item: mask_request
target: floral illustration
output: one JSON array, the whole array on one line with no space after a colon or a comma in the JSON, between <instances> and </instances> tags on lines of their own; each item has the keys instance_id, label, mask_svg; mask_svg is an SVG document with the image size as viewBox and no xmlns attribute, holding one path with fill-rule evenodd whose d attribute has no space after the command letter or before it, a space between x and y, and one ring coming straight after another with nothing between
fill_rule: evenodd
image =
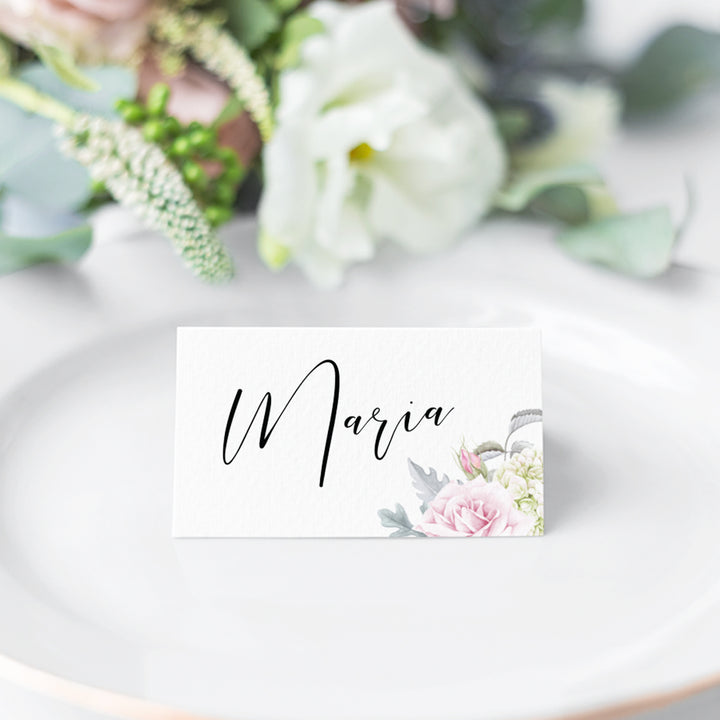
<instances>
[{"instance_id":1,"label":"floral illustration","mask_svg":"<svg viewBox=\"0 0 720 720\"><path fill-rule=\"evenodd\" d=\"M408 463L412 484L421 503L419 521L412 522L403 506L397 503L394 511L384 508L377 512L383 526L394 529L390 537L470 537L542 535L544 530L543 454L533 444L525 440L510 441L522 427L542 421L542 410L528 408L512 415L505 442L487 441L469 449L464 442L454 454L465 479L451 480L446 473L440 479L435 469L426 470L408 458Z\"/></svg>"}]
</instances>

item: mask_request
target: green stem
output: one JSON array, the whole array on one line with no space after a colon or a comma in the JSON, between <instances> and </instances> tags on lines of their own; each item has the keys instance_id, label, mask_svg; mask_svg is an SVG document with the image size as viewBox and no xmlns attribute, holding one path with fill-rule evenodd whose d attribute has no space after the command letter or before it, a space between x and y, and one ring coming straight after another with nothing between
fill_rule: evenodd
<instances>
[{"instance_id":1,"label":"green stem","mask_svg":"<svg viewBox=\"0 0 720 720\"><path fill-rule=\"evenodd\" d=\"M26 83L11 77L0 78L0 97L9 100L27 111L46 117L63 125L68 125L73 119L76 113L73 109L48 95L42 93Z\"/></svg>"}]
</instances>

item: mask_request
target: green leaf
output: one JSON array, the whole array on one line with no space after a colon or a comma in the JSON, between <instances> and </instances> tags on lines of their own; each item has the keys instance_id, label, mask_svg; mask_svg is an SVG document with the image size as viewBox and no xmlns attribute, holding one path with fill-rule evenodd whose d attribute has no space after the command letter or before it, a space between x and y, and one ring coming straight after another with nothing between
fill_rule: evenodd
<instances>
[{"instance_id":1,"label":"green leaf","mask_svg":"<svg viewBox=\"0 0 720 720\"><path fill-rule=\"evenodd\" d=\"M268 36L280 28L281 20L280 13L272 3L265 0L226 0L222 4L227 14L227 28L247 51L253 51L263 44Z\"/></svg>"},{"instance_id":2,"label":"green leaf","mask_svg":"<svg viewBox=\"0 0 720 720\"><path fill-rule=\"evenodd\" d=\"M53 122L45 118L27 113L8 101L0 100L0 184L10 193L17 194L34 203L56 211L71 211L84 205L92 195L88 174L84 167L63 155L59 150L53 132ZM88 93L67 85L53 72L40 63L34 63L24 66L18 78L78 110L110 117L114 115L113 103L119 97L133 97L136 91L135 73L127 69L112 67L95 68L88 71L89 76L101 85L99 92Z\"/></svg>"},{"instance_id":3,"label":"green leaf","mask_svg":"<svg viewBox=\"0 0 720 720\"><path fill-rule=\"evenodd\" d=\"M574 29L580 26L585 18L585 0L532 0L526 10L526 16L530 31L535 31L551 25L561 25L567 28Z\"/></svg>"},{"instance_id":4,"label":"green leaf","mask_svg":"<svg viewBox=\"0 0 720 720\"><path fill-rule=\"evenodd\" d=\"M89 92L96 92L100 87L97 81L92 78L78 68L72 56L67 52L55 47L48 45L38 45L33 48L45 66L54 71L61 80L71 86Z\"/></svg>"},{"instance_id":5,"label":"green leaf","mask_svg":"<svg viewBox=\"0 0 720 720\"><path fill-rule=\"evenodd\" d=\"M630 115L648 114L669 109L689 96L720 82L720 33L710 31L687 25L676 25L665 30L651 40L631 66L622 73L619 79L620 88L624 94L626 112Z\"/></svg>"},{"instance_id":6,"label":"green leaf","mask_svg":"<svg viewBox=\"0 0 720 720\"><path fill-rule=\"evenodd\" d=\"M32 265L43 262L71 262L80 258L90 247L92 236L92 228L85 224L48 237L18 237L6 235L0 232L0 274L13 272Z\"/></svg>"},{"instance_id":7,"label":"green leaf","mask_svg":"<svg viewBox=\"0 0 720 720\"><path fill-rule=\"evenodd\" d=\"M13 47L7 39L0 35L0 77L9 75L11 71L13 62Z\"/></svg>"},{"instance_id":8,"label":"green leaf","mask_svg":"<svg viewBox=\"0 0 720 720\"><path fill-rule=\"evenodd\" d=\"M275 62L277 68L282 69L294 66L299 62L302 43L309 37L324 31L324 24L319 20L304 12L293 15L286 23L282 30L281 48Z\"/></svg>"},{"instance_id":9,"label":"green leaf","mask_svg":"<svg viewBox=\"0 0 720 720\"><path fill-rule=\"evenodd\" d=\"M294 10L301 4L302 0L274 0L274 4L277 9L283 14L288 13Z\"/></svg>"},{"instance_id":10,"label":"green leaf","mask_svg":"<svg viewBox=\"0 0 720 720\"><path fill-rule=\"evenodd\" d=\"M218 128L242 114L244 107L243 102L234 94L232 94L225 105L211 125L215 128Z\"/></svg>"},{"instance_id":11,"label":"green leaf","mask_svg":"<svg viewBox=\"0 0 720 720\"><path fill-rule=\"evenodd\" d=\"M510 181L503 190L498 193L495 199L495 207L511 212L518 212L526 208L529 202L549 188L560 186L602 182L601 176L593 166L579 164L575 165L521 172L511 177Z\"/></svg>"},{"instance_id":12,"label":"green leaf","mask_svg":"<svg viewBox=\"0 0 720 720\"><path fill-rule=\"evenodd\" d=\"M557 238L564 250L577 259L601 264L624 273L639 277L651 277L661 274L669 267L676 234L669 211L665 206L636 213L605 218L588 224L565 230Z\"/></svg>"},{"instance_id":13,"label":"green leaf","mask_svg":"<svg viewBox=\"0 0 720 720\"><path fill-rule=\"evenodd\" d=\"M507 107L498 109L495 114L495 121L499 132L505 142L511 145L526 136L532 127L532 118L526 108L518 107Z\"/></svg>"}]
</instances>

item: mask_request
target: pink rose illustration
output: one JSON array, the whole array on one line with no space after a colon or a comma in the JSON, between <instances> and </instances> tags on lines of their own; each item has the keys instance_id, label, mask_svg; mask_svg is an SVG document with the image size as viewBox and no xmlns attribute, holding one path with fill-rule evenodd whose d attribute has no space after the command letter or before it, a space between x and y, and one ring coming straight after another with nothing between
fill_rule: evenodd
<instances>
[{"instance_id":1,"label":"pink rose illustration","mask_svg":"<svg viewBox=\"0 0 720 720\"><path fill-rule=\"evenodd\" d=\"M460 454L460 460L463 468L466 474L471 477L475 477L480 474L480 470L482 466L482 460L476 453L469 452L464 448L462 448Z\"/></svg>"},{"instance_id":2,"label":"pink rose illustration","mask_svg":"<svg viewBox=\"0 0 720 720\"><path fill-rule=\"evenodd\" d=\"M505 488L497 482L488 483L479 478L463 484L449 483L443 487L428 507L421 520L414 528L428 536L443 537L491 536L528 535L534 526L532 520L516 508L513 499Z\"/></svg>"}]
</instances>

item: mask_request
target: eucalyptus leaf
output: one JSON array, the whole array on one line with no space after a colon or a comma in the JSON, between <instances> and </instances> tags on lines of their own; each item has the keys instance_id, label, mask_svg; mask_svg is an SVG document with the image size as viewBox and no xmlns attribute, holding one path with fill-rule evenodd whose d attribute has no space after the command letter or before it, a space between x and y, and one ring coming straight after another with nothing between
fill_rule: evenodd
<instances>
[{"instance_id":1,"label":"eucalyptus leaf","mask_svg":"<svg viewBox=\"0 0 720 720\"><path fill-rule=\"evenodd\" d=\"M606 186L601 183L585 183L577 185L569 185L550 187L532 200L529 207L536 214L543 217L548 217L572 225L582 224L601 217L616 214L618 210L616 202Z\"/></svg>"},{"instance_id":2,"label":"eucalyptus leaf","mask_svg":"<svg viewBox=\"0 0 720 720\"><path fill-rule=\"evenodd\" d=\"M279 29L281 24L281 17L278 8L272 3L265 0L225 0L223 6L227 14L227 28L247 51L253 51L263 44L271 34Z\"/></svg>"},{"instance_id":3,"label":"eucalyptus leaf","mask_svg":"<svg viewBox=\"0 0 720 720\"><path fill-rule=\"evenodd\" d=\"M540 422L542 421L542 409L525 409L514 414L511 419L508 430L508 437L521 428L529 424Z\"/></svg>"},{"instance_id":4,"label":"eucalyptus leaf","mask_svg":"<svg viewBox=\"0 0 720 720\"><path fill-rule=\"evenodd\" d=\"M7 191L21 196L39 205L58 211L74 210L84 205L91 196L90 180L84 167L63 155L59 150L53 132L53 122L43 117L27 113L8 101L0 100L0 183ZM90 69L87 74L101 85L101 89L94 93L88 93L67 85L52 71L40 63L30 63L19 72L19 79L77 109L99 115L112 116L114 101L119 97L133 97L136 90L135 73L124 68L106 67Z\"/></svg>"},{"instance_id":5,"label":"eucalyptus leaf","mask_svg":"<svg viewBox=\"0 0 720 720\"><path fill-rule=\"evenodd\" d=\"M43 262L71 262L80 258L90 247L92 236L92 230L89 225L84 224L52 236L42 237L23 237L11 236L0 233L0 274L13 272L32 265Z\"/></svg>"},{"instance_id":6,"label":"eucalyptus leaf","mask_svg":"<svg viewBox=\"0 0 720 720\"><path fill-rule=\"evenodd\" d=\"M100 87L97 81L81 70L76 64L73 57L67 52L56 47L48 45L38 45L33 48L44 64L53 71L64 82L69 85L84 91L93 92L97 91Z\"/></svg>"},{"instance_id":7,"label":"eucalyptus leaf","mask_svg":"<svg viewBox=\"0 0 720 720\"><path fill-rule=\"evenodd\" d=\"M638 57L619 77L619 85L624 95L626 112L630 115L650 114L670 108L694 93L720 82L720 33L686 25L675 25L663 31L650 41Z\"/></svg>"},{"instance_id":8,"label":"eucalyptus leaf","mask_svg":"<svg viewBox=\"0 0 720 720\"><path fill-rule=\"evenodd\" d=\"M423 468L415 463L410 459L408 459L408 465L413 487L422 503L420 512L424 512L427 508L428 504L433 501L440 490L449 483L449 479L447 475L443 475L442 479L438 478L436 470L430 468L426 473Z\"/></svg>"},{"instance_id":9,"label":"eucalyptus leaf","mask_svg":"<svg viewBox=\"0 0 720 720\"><path fill-rule=\"evenodd\" d=\"M567 229L558 236L558 243L573 257L586 261L598 263L627 274L639 277L651 277L661 274L669 267L676 236L669 210L664 206L640 212L606 218L584 225Z\"/></svg>"},{"instance_id":10,"label":"eucalyptus leaf","mask_svg":"<svg viewBox=\"0 0 720 720\"><path fill-rule=\"evenodd\" d=\"M598 171L592 165L579 164L529 171L516 171L511 177L510 182L495 196L495 207L511 212L523 211L532 200L550 188L561 186L601 183L602 179Z\"/></svg>"}]
</instances>

